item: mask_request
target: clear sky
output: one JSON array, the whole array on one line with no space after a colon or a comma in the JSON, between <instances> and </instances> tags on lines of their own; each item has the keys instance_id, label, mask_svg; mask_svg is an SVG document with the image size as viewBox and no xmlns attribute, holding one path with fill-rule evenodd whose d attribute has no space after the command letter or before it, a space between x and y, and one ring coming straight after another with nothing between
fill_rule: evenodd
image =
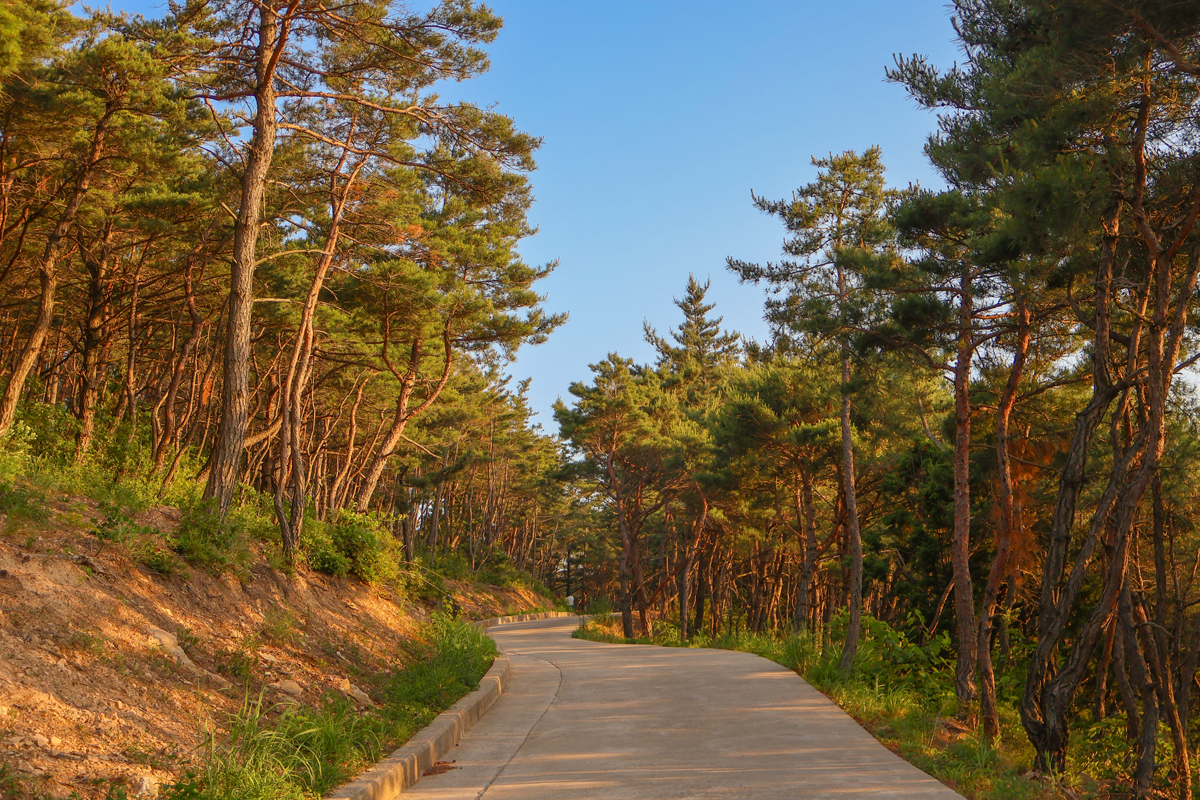
<instances>
[{"instance_id":1,"label":"clear sky","mask_svg":"<svg viewBox=\"0 0 1200 800\"><path fill-rule=\"evenodd\" d=\"M531 401L545 427L554 428L549 408L574 380L589 380L588 366L612 351L647 362L653 353L642 337L643 319L664 332L680 320L672 298L681 296L689 273L713 281L709 296L728 327L760 339L765 335L760 288L740 285L724 266L726 256L759 261L777 258L783 236L781 225L752 208L750 192L780 198L815 177L810 157L880 144L892 184L939 183L923 158L922 147L935 122L883 76L895 53L928 55L944 66L957 57L947 6L933 0L746 0L742 3L669 0L582 2L578 0L493 0L491 7L505 19L505 27L491 49L492 69L484 78L445 87L443 100L467 99L506 112L523 129L544 139L533 180L537 201L530 216L540 232L522 246L529 263L561 262L556 272L538 286L552 312L568 311L571 319L542 346L523 349L511 371L515 378L532 377ZM114 7L154 15L158 0L111 0Z\"/></svg>"},{"instance_id":2,"label":"clear sky","mask_svg":"<svg viewBox=\"0 0 1200 800\"><path fill-rule=\"evenodd\" d=\"M492 7L505 18L505 28L491 50L493 68L487 76L456 88L468 99L495 104L526 130L544 138L533 180L537 199L531 215L540 232L521 248L528 262L561 261L557 271L540 285L551 311L568 311L571 319L542 346L522 350L512 375L532 378L531 399L547 429L555 427L547 409L573 381L590 379L588 367L611 351L646 362L653 356L642 336L643 319L664 332L680 320L672 298L681 297L689 272L713 281L709 296L729 327L763 339L762 289L740 285L724 266L726 256L762 261L779 257L783 228L752 207L750 193L783 198L815 176L810 157L880 144L893 184L938 184L921 151L935 119L915 107L902 88L883 79L894 53L923 53L948 66L958 57L947 7L933 0L862 0L782 2L575 2L571 0L495 0Z\"/></svg>"}]
</instances>

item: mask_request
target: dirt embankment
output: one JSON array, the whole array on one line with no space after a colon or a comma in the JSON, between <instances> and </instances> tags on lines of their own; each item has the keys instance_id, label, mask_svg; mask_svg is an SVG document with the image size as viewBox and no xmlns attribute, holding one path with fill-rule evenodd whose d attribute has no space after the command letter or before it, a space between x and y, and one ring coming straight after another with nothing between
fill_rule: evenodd
<instances>
[{"instance_id":1,"label":"dirt embankment","mask_svg":"<svg viewBox=\"0 0 1200 800\"><path fill-rule=\"evenodd\" d=\"M225 720L249 697L263 691L271 701L315 703L327 692L340 692L359 704L367 704L378 678L399 668L410 658L428 605L349 579L338 579L302 570L290 579L258 557L242 578L209 575L189 568L167 578L147 571L119 549L88 534L75 503L52 511L50 522L11 528L0 539L0 758L9 773L48 797L89 796L111 780L125 783L134 797L184 770L210 728L220 731ZM444 582L462 613L474 618L526 610L546 603L530 591ZM150 511L159 525L170 524L171 509Z\"/></svg>"}]
</instances>

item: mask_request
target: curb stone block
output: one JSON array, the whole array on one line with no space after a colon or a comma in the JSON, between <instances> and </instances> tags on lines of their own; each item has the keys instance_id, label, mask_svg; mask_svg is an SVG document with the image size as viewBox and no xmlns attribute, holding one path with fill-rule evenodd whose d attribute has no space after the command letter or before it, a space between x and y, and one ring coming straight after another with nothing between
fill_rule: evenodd
<instances>
[{"instance_id":1,"label":"curb stone block","mask_svg":"<svg viewBox=\"0 0 1200 800\"><path fill-rule=\"evenodd\" d=\"M466 731L488 712L502 693L510 677L511 667L509 658L501 652L481 681L478 688L461 699L388 757L362 773L353 781L334 790L326 796L326 800L391 800L416 783L422 775L456 745ZM575 615L567 612L539 612L491 618L470 623L482 631L501 624Z\"/></svg>"}]
</instances>

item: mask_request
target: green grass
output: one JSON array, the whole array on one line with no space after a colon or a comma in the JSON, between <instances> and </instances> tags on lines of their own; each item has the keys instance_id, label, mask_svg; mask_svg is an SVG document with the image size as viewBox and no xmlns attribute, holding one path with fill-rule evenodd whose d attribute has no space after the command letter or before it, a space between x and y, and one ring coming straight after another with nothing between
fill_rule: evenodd
<instances>
[{"instance_id":1,"label":"green grass","mask_svg":"<svg viewBox=\"0 0 1200 800\"><path fill-rule=\"evenodd\" d=\"M161 800L312 800L351 778L432 721L435 716L475 688L495 657L495 644L482 633L445 615L435 615L429 627L429 643L421 648L413 662L403 670L380 680L373 693L382 704L365 713L341 696L329 693L315 709L296 706L272 707L261 696L248 697L227 723L228 734L222 738L210 735L200 766L160 792Z\"/></svg>"}]
</instances>

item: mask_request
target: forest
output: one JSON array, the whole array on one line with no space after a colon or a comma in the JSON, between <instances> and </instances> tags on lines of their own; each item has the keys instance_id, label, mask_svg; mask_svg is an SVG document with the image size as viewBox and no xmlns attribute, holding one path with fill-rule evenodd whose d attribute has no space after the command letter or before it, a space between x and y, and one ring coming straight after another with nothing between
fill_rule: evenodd
<instances>
[{"instance_id":1,"label":"forest","mask_svg":"<svg viewBox=\"0 0 1200 800\"><path fill-rule=\"evenodd\" d=\"M547 311L536 284L558 266L523 261L538 138L495 110L441 99L447 87L484 73L501 18L470 0L447 0L419 14L388 1L180 0L158 19L77 10L56 0L11 0L0 5L0 500L9 515L49 484L103 497L108 530L125 529L131 502L171 504L205 523L139 551L148 566L175 558L225 569L248 538L269 545L282 570L306 569L372 582L411 570L457 570L500 582L525 573L591 612L617 612L621 640L711 644L747 635L804 647L814 675L909 692L992 747L1029 748L1033 774L1098 778L1118 796L1192 798L1198 735L1191 721L1200 663L1200 503L1191 484L1200 465L1195 304L1200 262L1200 5L1189 0L955 0L951 10L963 59L950 67L899 55L886 77L938 120L925 152L945 187L890 186L879 147L813 158L815 178L788 197L753 199L781 227L781 259L759 264L728 255L727 269L763 291L770 338L758 342L724 328L708 283L692 277L676 301L682 320L663 333L646 323L652 364L610 354L554 406L555 433L544 431L507 369L518 350L545 341L566 318Z\"/></svg>"}]
</instances>

